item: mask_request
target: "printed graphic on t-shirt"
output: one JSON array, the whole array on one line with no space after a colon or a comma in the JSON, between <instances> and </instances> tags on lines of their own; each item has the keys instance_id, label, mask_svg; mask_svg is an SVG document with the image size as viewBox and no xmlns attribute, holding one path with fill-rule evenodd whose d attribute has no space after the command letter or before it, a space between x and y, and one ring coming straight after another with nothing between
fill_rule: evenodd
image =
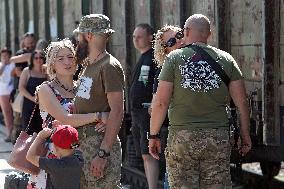
<instances>
[{"instance_id":1,"label":"printed graphic on t-shirt","mask_svg":"<svg viewBox=\"0 0 284 189\"><path fill-rule=\"evenodd\" d=\"M189 89L196 92L207 92L213 89L219 88L221 83L221 79L220 78L209 64L198 55L194 55L193 57L186 59L184 56L183 59L185 63L184 64L179 66L179 69L182 76L181 86L186 89L188 88Z\"/></svg>"},{"instance_id":2,"label":"printed graphic on t-shirt","mask_svg":"<svg viewBox=\"0 0 284 189\"><path fill-rule=\"evenodd\" d=\"M79 86L77 92L77 96L83 98L88 99L90 98L90 94L91 88L93 82L92 78L83 76L79 79Z\"/></svg>"},{"instance_id":3,"label":"printed graphic on t-shirt","mask_svg":"<svg viewBox=\"0 0 284 189\"><path fill-rule=\"evenodd\" d=\"M140 73L140 77L139 75L138 81L142 81L144 84L145 85L146 85L148 80L150 68L150 66L144 65L142 65L141 68Z\"/></svg>"}]
</instances>

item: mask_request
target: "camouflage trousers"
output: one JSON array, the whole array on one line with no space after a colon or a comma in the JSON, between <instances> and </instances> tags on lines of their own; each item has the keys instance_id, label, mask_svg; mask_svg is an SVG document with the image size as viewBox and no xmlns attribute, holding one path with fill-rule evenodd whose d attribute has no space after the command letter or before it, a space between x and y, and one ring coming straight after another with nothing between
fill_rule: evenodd
<instances>
[{"instance_id":1,"label":"camouflage trousers","mask_svg":"<svg viewBox=\"0 0 284 189\"><path fill-rule=\"evenodd\" d=\"M121 164L122 160L121 155L121 148L120 143L118 138L110 153L111 155L107 159L108 162L104 171L104 177L100 178L94 177L91 172L91 161L95 156L99 149L104 136L104 133L98 133L94 130L92 136L87 136L78 129L79 134L80 144L79 151L81 149L84 160L83 171L80 182L81 182L81 189L115 189L119 188L120 184Z\"/></svg>"},{"instance_id":2,"label":"camouflage trousers","mask_svg":"<svg viewBox=\"0 0 284 189\"><path fill-rule=\"evenodd\" d=\"M224 129L201 129L193 131L183 130L170 130L166 152L166 162L170 187L172 189L232 189L230 174L230 157L231 147L229 141L229 132Z\"/></svg>"}]
</instances>

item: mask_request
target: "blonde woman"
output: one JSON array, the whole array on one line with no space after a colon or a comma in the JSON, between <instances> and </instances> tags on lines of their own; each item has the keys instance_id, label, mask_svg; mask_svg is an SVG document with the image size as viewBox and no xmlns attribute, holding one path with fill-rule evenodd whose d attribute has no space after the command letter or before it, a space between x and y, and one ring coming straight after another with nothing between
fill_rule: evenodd
<instances>
[{"instance_id":1,"label":"blonde woman","mask_svg":"<svg viewBox=\"0 0 284 189\"><path fill-rule=\"evenodd\" d=\"M182 40L183 36L183 32L182 29L176 26L168 25L166 25L156 32L153 45L154 51L154 57L158 67L154 83L153 90L154 93L152 102L154 101L155 95L158 85L158 77L167 54L174 50L183 46ZM169 121L167 116L166 119L165 119L160 133L161 153L160 162L162 165L165 164L164 150L166 146L167 140ZM168 189L167 175L165 175L164 189ZM148 111L151 112L151 109ZM166 166L161 166L164 167Z\"/></svg>"},{"instance_id":2,"label":"blonde woman","mask_svg":"<svg viewBox=\"0 0 284 189\"><path fill-rule=\"evenodd\" d=\"M40 85L37 90L37 94L39 106L41 112L41 116L44 122L47 127L51 127L53 120L57 120L63 124L71 125L76 128L80 126L85 125L91 123L100 121L99 113L77 114L72 114L74 110L74 105L73 100L75 96L76 89L76 85L73 81L73 76L76 70L76 65L74 59L75 51L73 46L70 40L65 39L57 42L52 42L48 47L46 53L46 57L47 73L51 80ZM44 189L49 186L50 181L47 173L42 170L38 175L32 175L30 179L28 188ZM47 156L51 158L56 158L56 157L52 150L52 143L47 144L49 148ZM93 132L99 131L103 131L104 124L97 124L96 128L94 128Z\"/></svg>"}]
</instances>

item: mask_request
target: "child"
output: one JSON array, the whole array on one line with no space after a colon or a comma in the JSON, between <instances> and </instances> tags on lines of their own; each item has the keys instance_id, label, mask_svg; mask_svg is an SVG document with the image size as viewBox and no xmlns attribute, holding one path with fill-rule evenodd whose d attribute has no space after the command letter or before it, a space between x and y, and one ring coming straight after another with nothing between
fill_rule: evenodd
<instances>
[{"instance_id":1,"label":"child","mask_svg":"<svg viewBox=\"0 0 284 189\"><path fill-rule=\"evenodd\" d=\"M83 163L82 153L74 149L79 145L78 133L76 129L70 126L66 125L60 125L54 129L45 128L39 132L35 140L28 151L26 158L33 164L41 169L45 170L48 174L46 189L80 189L80 179ZM50 159L45 157L41 157L36 154L36 150L38 146L44 142L49 136L53 142L55 155L59 158L57 159Z\"/></svg>"}]
</instances>

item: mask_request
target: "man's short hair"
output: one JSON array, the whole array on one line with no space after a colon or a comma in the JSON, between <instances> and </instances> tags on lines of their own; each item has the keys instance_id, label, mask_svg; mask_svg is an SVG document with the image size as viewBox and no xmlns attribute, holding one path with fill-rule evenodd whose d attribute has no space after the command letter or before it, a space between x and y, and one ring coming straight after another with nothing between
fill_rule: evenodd
<instances>
[{"instance_id":1,"label":"man's short hair","mask_svg":"<svg viewBox=\"0 0 284 189\"><path fill-rule=\"evenodd\" d=\"M5 47L3 49L2 47L0 54L4 53L8 53L10 57L12 54L12 52L9 48Z\"/></svg>"},{"instance_id":2,"label":"man's short hair","mask_svg":"<svg viewBox=\"0 0 284 189\"><path fill-rule=\"evenodd\" d=\"M190 25L194 26L197 29L203 32L210 32L211 30L211 26L210 26L211 24L209 19L205 15L199 14L195 14L191 16L186 20L185 25L185 27L188 27Z\"/></svg>"},{"instance_id":3,"label":"man's short hair","mask_svg":"<svg viewBox=\"0 0 284 189\"><path fill-rule=\"evenodd\" d=\"M149 24L145 23L140 23L142 24L138 24L136 27L136 28L139 27L146 30L146 31L148 35L154 35L155 31L154 33L154 30Z\"/></svg>"}]
</instances>

